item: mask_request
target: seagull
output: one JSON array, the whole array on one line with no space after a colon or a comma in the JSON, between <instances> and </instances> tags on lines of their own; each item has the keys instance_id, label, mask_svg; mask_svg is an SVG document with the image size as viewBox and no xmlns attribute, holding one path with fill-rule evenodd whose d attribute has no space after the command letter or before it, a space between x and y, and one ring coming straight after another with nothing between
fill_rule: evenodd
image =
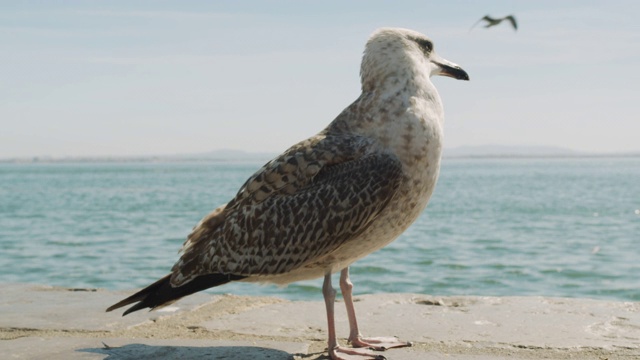
<instances>
[{"instance_id":1,"label":"seagull","mask_svg":"<svg viewBox=\"0 0 640 360\"><path fill-rule=\"evenodd\" d=\"M438 56L430 39L421 33L402 28L382 28L374 32L366 43L360 72L362 91L360 96L319 133L294 145L264 165L242 185L235 197L206 216L196 225L184 243L178 260L167 275L127 298L109 307L107 312L134 303L123 315L145 308L155 309L170 304L183 297L205 289L236 281L285 284L301 280L324 277L323 293L328 323L328 351L331 359L382 359L377 351L412 345L393 337L365 337L360 334L353 303L353 286L349 274L350 264L392 242L409 227L424 209L434 190L439 173L443 133L443 108L438 92L429 77L439 75L469 81L469 76L461 67ZM332 285L331 275L337 272L350 326L349 347L338 344L334 321L334 306L336 291Z\"/></svg>"},{"instance_id":2,"label":"seagull","mask_svg":"<svg viewBox=\"0 0 640 360\"><path fill-rule=\"evenodd\" d=\"M517 23L515 18L513 15L509 15L502 18L493 18L488 15L486 15L475 23L471 28L470 31L479 23L482 21L486 21L488 23L483 27L487 28L495 26L499 24L503 21L505 20L509 20L515 31L517 30Z\"/></svg>"}]
</instances>

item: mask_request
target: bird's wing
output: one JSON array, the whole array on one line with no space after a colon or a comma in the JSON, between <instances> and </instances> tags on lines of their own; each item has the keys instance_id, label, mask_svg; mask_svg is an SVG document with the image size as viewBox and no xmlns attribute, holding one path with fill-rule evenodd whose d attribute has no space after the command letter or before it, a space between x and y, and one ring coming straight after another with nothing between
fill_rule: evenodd
<instances>
[{"instance_id":1,"label":"bird's wing","mask_svg":"<svg viewBox=\"0 0 640 360\"><path fill-rule=\"evenodd\" d=\"M517 31L517 23L515 17L512 15L510 15L503 18L510 21L515 31L516 29Z\"/></svg>"},{"instance_id":2,"label":"bird's wing","mask_svg":"<svg viewBox=\"0 0 640 360\"><path fill-rule=\"evenodd\" d=\"M476 26L481 22L484 21L488 21L490 22L492 20L489 15L485 15L484 17L480 19L475 23L472 26L469 30L469 32Z\"/></svg>"},{"instance_id":3,"label":"bird's wing","mask_svg":"<svg viewBox=\"0 0 640 360\"><path fill-rule=\"evenodd\" d=\"M183 246L182 256L173 268L172 284L177 287L200 275L211 273L221 273L247 276L256 275L273 275L285 273L328 254L364 231L394 195L402 175L401 164L394 155L372 151L371 141L355 136L319 136L298 144L264 166L246 182L233 200L226 205L217 209L198 224Z\"/></svg>"}]
</instances>

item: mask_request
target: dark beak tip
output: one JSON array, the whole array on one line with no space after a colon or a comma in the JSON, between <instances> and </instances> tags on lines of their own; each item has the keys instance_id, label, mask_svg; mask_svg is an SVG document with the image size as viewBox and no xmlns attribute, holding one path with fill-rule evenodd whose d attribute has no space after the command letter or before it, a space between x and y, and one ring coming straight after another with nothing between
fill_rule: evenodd
<instances>
[{"instance_id":1,"label":"dark beak tip","mask_svg":"<svg viewBox=\"0 0 640 360\"><path fill-rule=\"evenodd\" d=\"M469 81L470 79L470 78L467 72L461 68L459 67L458 66L455 70L454 74L453 74L456 79L461 80Z\"/></svg>"},{"instance_id":2,"label":"dark beak tip","mask_svg":"<svg viewBox=\"0 0 640 360\"><path fill-rule=\"evenodd\" d=\"M460 69L461 70L453 74L451 74L448 76L455 78L453 79L460 80L469 81L470 79L469 75L464 71Z\"/></svg>"},{"instance_id":3,"label":"dark beak tip","mask_svg":"<svg viewBox=\"0 0 640 360\"><path fill-rule=\"evenodd\" d=\"M440 65L441 71L441 75L451 77L458 80L462 80L469 81L470 79L468 73L460 67L456 66Z\"/></svg>"}]
</instances>

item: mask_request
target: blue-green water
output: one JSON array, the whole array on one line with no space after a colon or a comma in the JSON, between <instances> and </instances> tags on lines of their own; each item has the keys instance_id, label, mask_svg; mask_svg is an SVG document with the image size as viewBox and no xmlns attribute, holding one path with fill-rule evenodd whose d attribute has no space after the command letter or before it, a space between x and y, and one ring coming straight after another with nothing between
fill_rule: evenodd
<instances>
[{"instance_id":1,"label":"blue-green water","mask_svg":"<svg viewBox=\"0 0 640 360\"><path fill-rule=\"evenodd\" d=\"M356 293L407 292L441 295L542 295L640 301L640 158L567 158L563 159L445 159L436 191L426 211L410 229L391 245L354 264L351 271ZM255 163L185 162L153 162L111 163L0 164L0 282L25 282L71 287L99 287L111 289L127 289L144 286L166 274L177 258L177 252L192 227L209 211L230 199L247 177L262 164ZM293 284L286 288L248 284L231 284L212 291L258 295L276 295L294 299L320 299L321 279Z\"/></svg>"}]
</instances>

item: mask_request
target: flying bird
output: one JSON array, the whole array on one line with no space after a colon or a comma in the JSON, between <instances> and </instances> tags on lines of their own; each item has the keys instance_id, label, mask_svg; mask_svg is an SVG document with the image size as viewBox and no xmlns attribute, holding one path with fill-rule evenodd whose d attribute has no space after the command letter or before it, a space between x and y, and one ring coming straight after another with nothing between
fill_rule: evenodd
<instances>
[{"instance_id":1,"label":"flying bird","mask_svg":"<svg viewBox=\"0 0 640 360\"><path fill-rule=\"evenodd\" d=\"M107 312L134 303L123 315L145 308L155 309L202 290L235 281L286 284L300 280L324 277L323 290L328 322L328 352L332 359L356 358L366 359L383 358L372 351L411 345L394 337L363 337L358 328L352 296L353 285L349 276L350 264L390 243L408 228L425 208L438 179L442 146L443 108L439 95L429 77L437 75L468 81L468 75L461 67L438 56L430 39L415 31L397 28L382 28L373 33L366 44L361 66L362 94L319 133L294 145L267 163L248 179L231 200L204 217L194 228L183 245L180 257L168 274L145 288L108 308ZM334 304L336 292L331 283L331 273L340 272L340 284L349 320L350 332L348 340L353 347L339 346L337 339L334 320Z\"/></svg>"},{"instance_id":2,"label":"flying bird","mask_svg":"<svg viewBox=\"0 0 640 360\"><path fill-rule=\"evenodd\" d=\"M493 18L488 15L486 15L475 23L470 29L469 31L470 31L479 23L483 21L486 21L486 25L483 27L487 28L495 26L499 24L503 21L505 20L509 20L515 31L516 29L517 31L517 23L515 18L513 15L509 15L502 18Z\"/></svg>"}]
</instances>

